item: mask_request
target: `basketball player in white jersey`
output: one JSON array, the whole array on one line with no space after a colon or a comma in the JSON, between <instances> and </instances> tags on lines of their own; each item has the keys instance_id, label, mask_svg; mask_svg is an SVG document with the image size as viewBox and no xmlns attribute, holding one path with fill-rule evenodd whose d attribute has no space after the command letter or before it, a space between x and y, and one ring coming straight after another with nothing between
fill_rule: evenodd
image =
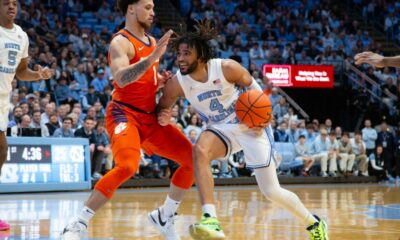
<instances>
[{"instance_id":1,"label":"basketball player in white jersey","mask_svg":"<svg viewBox=\"0 0 400 240\"><path fill-rule=\"evenodd\" d=\"M0 0L0 175L1 173L1 169L6 159L8 146L6 140L6 133L8 122L9 107L11 87L11 83L16 75L19 80L30 81L34 81L42 79L49 79L51 76L51 71L47 68L42 68L39 66L39 71L33 71L28 68L28 52L29 42L27 34L19 26L14 23L17 13L17 0ZM7 230L11 227L4 221L0 220L0 230Z\"/></svg>"},{"instance_id":2,"label":"basketball player in white jersey","mask_svg":"<svg viewBox=\"0 0 400 240\"><path fill-rule=\"evenodd\" d=\"M310 213L295 194L280 187L276 172L276 164L274 160L273 136L271 127L267 124L251 129L238 123L235 112L235 104L241 90L236 86L249 89L257 89L261 91L260 87L245 68L235 61L226 59L212 59L212 48L208 45L208 41L215 37L214 32L209 23L205 22L197 24L195 32L189 32L177 37L173 42L173 47L177 52L177 58L179 65L179 70L175 76L167 82L157 108L159 125L169 125L170 117L170 109L178 97L186 97L200 115L208 123L208 128L200 136L193 150L193 157L196 183L201 201L203 214L201 222L190 225L190 234L195 239L224 239L225 235L218 220L214 203L213 191L214 187L213 178L209 167L212 159L227 159L230 154L243 150L248 167L253 167L258 184L264 196L275 204L284 208L294 215L305 227L309 231L310 239L328 239L326 223Z\"/></svg>"}]
</instances>

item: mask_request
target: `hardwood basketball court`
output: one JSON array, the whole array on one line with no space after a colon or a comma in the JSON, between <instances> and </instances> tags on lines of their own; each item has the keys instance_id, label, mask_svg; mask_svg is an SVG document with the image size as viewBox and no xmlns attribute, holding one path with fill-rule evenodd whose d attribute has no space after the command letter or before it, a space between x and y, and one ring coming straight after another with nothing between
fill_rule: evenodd
<instances>
[{"instance_id":1,"label":"hardwood basketball court","mask_svg":"<svg viewBox=\"0 0 400 240\"><path fill-rule=\"evenodd\" d=\"M325 219L328 223L330 239L396 240L400 239L400 186L392 185L364 184L337 184L335 185L289 185L285 187L295 192L310 210ZM266 201L256 186L243 186L239 187L216 187L217 211L218 215L228 239L249 239L253 240L264 239L307 239L307 234L304 227L285 211ZM90 192L68 192L66 193L50 193L4 194L0 195L0 216L12 225L11 231L0 232L0 239L57 239L61 230L80 210L84 201L88 196ZM118 191L113 200L97 213L90 224L87 239L162 239L152 227L147 224L147 213L163 203L167 188L153 188L151 189L123 189ZM177 228L183 239L190 239L188 232L188 226L200 218L201 210L196 191L192 189L187 195L179 210L179 217L177 221Z\"/></svg>"}]
</instances>

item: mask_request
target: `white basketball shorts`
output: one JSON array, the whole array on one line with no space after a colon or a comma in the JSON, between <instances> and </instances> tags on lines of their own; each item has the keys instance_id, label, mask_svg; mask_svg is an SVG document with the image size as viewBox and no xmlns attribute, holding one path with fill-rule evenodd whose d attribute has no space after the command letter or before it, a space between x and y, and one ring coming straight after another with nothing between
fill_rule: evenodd
<instances>
[{"instance_id":1,"label":"white basketball shorts","mask_svg":"<svg viewBox=\"0 0 400 240\"><path fill-rule=\"evenodd\" d=\"M217 135L224 143L227 148L227 154L222 160L228 159L230 155L243 150L247 167L256 168L269 167L271 160L275 160L276 156L276 152L273 148L274 141L273 137L273 133L271 127L265 128L262 132L258 133L241 124L216 124L208 127L206 131L210 131Z\"/></svg>"}]
</instances>

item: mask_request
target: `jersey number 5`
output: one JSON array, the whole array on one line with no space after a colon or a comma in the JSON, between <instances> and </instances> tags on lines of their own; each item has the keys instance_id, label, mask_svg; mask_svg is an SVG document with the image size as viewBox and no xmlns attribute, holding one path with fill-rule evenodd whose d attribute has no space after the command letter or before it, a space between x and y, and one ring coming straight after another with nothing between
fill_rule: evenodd
<instances>
[{"instance_id":1,"label":"jersey number 5","mask_svg":"<svg viewBox=\"0 0 400 240\"><path fill-rule=\"evenodd\" d=\"M8 64L11 66L15 66L16 64L16 60L17 52L15 51L9 51L8 54Z\"/></svg>"},{"instance_id":2,"label":"jersey number 5","mask_svg":"<svg viewBox=\"0 0 400 240\"><path fill-rule=\"evenodd\" d=\"M222 104L219 102L217 98L213 98L215 99L211 99L210 106L210 110L214 111L218 111L220 113L224 112L224 108Z\"/></svg>"}]
</instances>

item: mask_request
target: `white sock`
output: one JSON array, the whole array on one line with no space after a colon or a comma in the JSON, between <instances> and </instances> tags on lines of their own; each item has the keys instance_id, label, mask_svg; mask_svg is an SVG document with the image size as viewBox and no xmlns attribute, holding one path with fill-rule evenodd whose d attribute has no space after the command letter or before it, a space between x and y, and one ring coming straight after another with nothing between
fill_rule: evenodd
<instances>
[{"instance_id":1,"label":"white sock","mask_svg":"<svg viewBox=\"0 0 400 240\"><path fill-rule=\"evenodd\" d=\"M310 212L306 220L306 224L308 224L307 226L313 225L315 222L319 222L318 221Z\"/></svg>"},{"instance_id":2,"label":"white sock","mask_svg":"<svg viewBox=\"0 0 400 240\"><path fill-rule=\"evenodd\" d=\"M181 203L172 199L168 196L167 197L164 203L164 204L161 208L163 212L164 216L168 217L173 216L176 212L180 204Z\"/></svg>"},{"instance_id":3,"label":"white sock","mask_svg":"<svg viewBox=\"0 0 400 240\"><path fill-rule=\"evenodd\" d=\"M214 204L204 204L202 207L203 216L205 214L209 214L211 218L212 217L216 217L215 218L217 217L216 213L216 209Z\"/></svg>"},{"instance_id":4,"label":"white sock","mask_svg":"<svg viewBox=\"0 0 400 240\"><path fill-rule=\"evenodd\" d=\"M95 212L91 209L86 206L82 209L82 210L80 214L78 216L78 220L81 220L82 221L87 225L91 218L94 216Z\"/></svg>"}]
</instances>

